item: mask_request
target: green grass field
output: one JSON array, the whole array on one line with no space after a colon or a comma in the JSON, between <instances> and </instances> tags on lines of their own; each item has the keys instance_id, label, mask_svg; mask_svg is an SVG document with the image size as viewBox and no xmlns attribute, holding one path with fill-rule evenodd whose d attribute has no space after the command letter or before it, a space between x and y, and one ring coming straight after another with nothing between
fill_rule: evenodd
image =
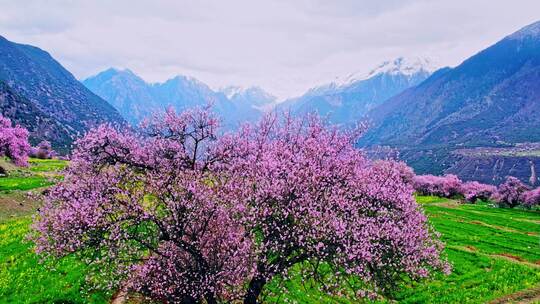
<instances>
[{"instance_id":1,"label":"green grass field","mask_svg":"<svg viewBox=\"0 0 540 304\"><path fill-rule=\"evenodd\" d=\"M57 263L40 263L40 259L32 250L33 245L26 240L31 222L31 217L39 206L39 202L27 195L28 190L37 191L56 182L59 177L59 172L66 167L67 162L59 160L48 160L30 159L28 168L15 168L5 164L5 160L0 161L9 171L9 176L0 178L0 303L107 303L109 296L101 293L84 294L85 272L85 266L81 263L72 259L65 259Z\"/></svg>"},{"instance_id":2,"label":"green grass field","mask_svg":"<svg viewBox=\"0 0 540 304\"><path fill-rule=\"evenodd\" d=\"M52 185L59 178L61 178L60 173L67 165L67 161L57 160L52 160L30 159L28 168L16 168L6 163L5 159L0 160L0 161L0 166L11 169L8 177L0 178L0 192L5 192L15 190L29 190Z\"/></svg>"},{"instance_id":3,"label":"green grass field","mask_svg":"<svg viewBox=\"0 0 540 304\"><path fill-rule=\"evenodd\" d=\"M65 259L57 263L40 263L39 257L32 251L32 244L25 240L31 220L29 216L18 219L5 221L0 224L0 303L107 303L108 295L101 293L94 293L87 295L81 293L82 287L85 282L85 268L83 264L71 259Z\"/></svg>"},{"instance_id":4,"label":"green grass field","mask_svg":"<svg viewBox=\"0 0 540 304\"><path fill-rule=\"evenodd\" d=\"M62 160L48 159L44 160L40 159L30 159L29 162L29 167L30 171L35 172L59 172L64 169L67 165L67 161Z\"/></svg>"},{"instance_id":5,"label":"green grass field","mask_svg":"<svg viewBox=\"0 0 540 304\"><path fill-rule=\"evenodd\" d=\"M540 303L540 212L534 211L493 208L486 204L464 205L451 200L432 197L417 197L436 230L440 232L446 245L446 253L453 266L453 272L450 276L437 275L433 281L403 283L394 300L401 303L484 303L492 301L496 303ZM0 185L10 184L10 191L0 193L0 303L107 303L110 295L102 293L86 293L84 286L85 266L76 260L66 259L54 264L50 263L41 264L38 257L32 252L32 244L25 240L32 215L40 203L30 201L25 194L29 189L43 187L41 183L35 182L33 178L41 174L59 171L67 164L42 161L33 162L27 170L28 175L18 177L32 181L9 184L0 180ZM286 285L290 293L280 297L278 302L317 303L350 303L344 300L333 298L305 288L294 280Z\"/></svg>"}]
</instances>

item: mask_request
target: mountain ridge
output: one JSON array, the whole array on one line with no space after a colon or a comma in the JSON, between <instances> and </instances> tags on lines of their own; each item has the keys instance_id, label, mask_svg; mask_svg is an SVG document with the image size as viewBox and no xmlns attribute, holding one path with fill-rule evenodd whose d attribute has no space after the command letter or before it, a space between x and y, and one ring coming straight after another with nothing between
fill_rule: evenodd
<instances>
[{"instance_id":1,"label":"mountain ridge","mask_svg":"<svg viewBox=\"0 0 540 304\"><path fill-rule=\"evenodd\" d=\"M0 35L0 79L5 83L4 92L11 91L15 94L5 93L5 96L19 96L15 98L10 97L10 100L27 100L40 111L35 115L40 116L44 114L62 125L61 129L65 130L69 135L68 137L52 134L41 138L51 141L56 148L63 151L69 150L72 142L75 138L93 126L104 122L121 124L125 122L115 109L105 101L87 89L68 71L47 52L34 46L12 42ZM36 127L35 125L27 125L21 124L25 127L32 129ZM19 117L7 115L16 122ZM21 112L11 111L12 115Z\"/></svg>"},{"instance_id":2,"label":"mountain ridge","mask_svg":"<svg viewBox=\"0 0 540 304\"><path fill-rule=\"evenodd\" d=\"M277 107L281 109L290 110L295 114L303 114L311 112L315 112L322 116L327 116L330 122L342 125L353 124L361 120L364 114L373 108L383 103L388 99L400 93L404 90L420 83L430 75L434 69L431 65L426 65L431 61L419 58L409 59L399 57L391 61L387 61L379 65L368 73L361 74L357 73L350 75L343 80L339 80L309 89L305 94L299 97L286 100Z\"/></svg>"},{"instance_id":3,"label":"mountain ridge","mask_svg":"<svg viewBox=\"0 0 540 304\"><path fill-rule=\"evenodd\" d=\"M261 89L248 88L242 89L237 88L235 92L225 92L226 88L219 90L213 90L205 83L193 77L182 75L178 75L163 82L149 83L131 71L111 68L87 78L81 81L86 87L114 105L132 125L136 125L145 118L156 112L160 112L171 106L178 111L193 107L210 105L215 112L220 116L226 129L234 128L245 121L254 121L263 115L265 105L274 102L275 98ZM257 95L260 99L257 105L246 102L246 96L253 97ZM226 93L233 94L228 98Z\"/></svg>"},{"instance_id":4,"label":"mountain ridge","mask_svg":"<svg viewBox=\"0 0 540 304\"><path fill-rule=\"evenodd\" d=\"M456 174L466 180L477 180L496 184L502 182L507 175L517 176L524 182L528 182L532 176L539 176L537 170L540 159L536 152L521 156L502 154L471 153L467 154L457 153L458 150L495 148L512 150L519 146L540 142L540 22L536 22L513 33L468 58L456 67L441 69L419 84L404 91L368 112L366 117L372 125L358 144L368 150L376 150L381 146L397 149L403 159L419 173Z\"/></svg>"},{"instance_id":5,"label":"mountain ridge","mask_svg":"<svg viewBox=\"0 0 540 304\"><path fill-rule=\"evenodd\" d=\"M521 35L519 31L504 38L498 42L472 56L456 67L436 73L417 86L404 91L368 113L367 117L373 121L374 126L365 137L364 144L401 145L429 145L456 144L469 146L480 145L494 145L504 142L514 143L529 140L536 141L540 140L539 121L534 119L534 115L522 111L533 111L540 107L538 96L539 92L536 85L540 79L540 39L515 39L516 35ZM528 132L526 136L512 133L528 127L534 126L532 132ZM523 124L525 116L531 118L531 125Z\"/></svg>"}]
</instances>

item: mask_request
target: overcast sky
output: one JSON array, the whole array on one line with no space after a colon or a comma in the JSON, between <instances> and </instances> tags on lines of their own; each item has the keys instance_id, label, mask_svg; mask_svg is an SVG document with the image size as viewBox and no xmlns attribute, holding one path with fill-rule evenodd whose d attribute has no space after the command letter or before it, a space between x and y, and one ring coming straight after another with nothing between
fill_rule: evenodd
<instances>
[{"instance_id":1,"label":"overcast sky","mask_svg":"<svg viewBox=\"0 0 540 304\"><path fill-rule=\"evenodd\" d=\"M441 65L457 65L463 60L521 27L540 19L540 0L495 1L491 0L409 0L384 1L338 0L331 1L302 0L264 1L247 0L187 1L52 1L0 0L0 34L13 41L35 45L49 52L79 79L87 77L109 67L129 68L149 82L163 81L178 74L193 76L215 88L227 85L258 85L281 98L300 94L310 87L356 72L366 72L386 60L401 56L422 56L434 58Z\"/></svg>"}]
</instances>

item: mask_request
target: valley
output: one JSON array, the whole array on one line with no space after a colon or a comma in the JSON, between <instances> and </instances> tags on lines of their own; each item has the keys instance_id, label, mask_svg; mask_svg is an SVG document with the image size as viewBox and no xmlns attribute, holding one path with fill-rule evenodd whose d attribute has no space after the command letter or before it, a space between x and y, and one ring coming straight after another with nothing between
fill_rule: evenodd
<instances>
[{"instance_id":1,"label":"valley","mask_svg":"<svg viewBox=\"0 0 540 304\"><path fill-rule=\"evenodd\" d=\"M222 304L415 303L540 303L540 22L537 14L540 4L527 0L519 4L473 1L440 3L422 1L358 2L281 1L254 5L237 1L209 3L159 2L59 3L21 0L21 4L4 3L0 20L0 303Z\"/></svg>"}]
</instances>

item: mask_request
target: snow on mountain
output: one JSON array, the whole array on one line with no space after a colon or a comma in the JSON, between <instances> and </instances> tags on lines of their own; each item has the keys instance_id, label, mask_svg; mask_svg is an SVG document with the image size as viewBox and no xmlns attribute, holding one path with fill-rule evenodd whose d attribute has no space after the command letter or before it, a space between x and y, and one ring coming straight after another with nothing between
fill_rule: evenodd
<instances>
[{"instance_id":1,"label":"snow on mountain","mask_svg":"<svg viewBox=\"0 0 540 304\"><path fill-rule=\"evenodd\" d=\"M523 39L527 37L532 37L532 38L536 37L540 37L540 21L533 23L510 35L505 38L512 39Z\"/></svg>"},{"instance_id":2,"label":"snow on mountain","mask_svg":"<svg viewBox=\"0 0 540 304\"><path fill-rule=\"evenodd\" d=\"M418 86L389 100L369 114L375 124L364 138L366 143L388 145L437 145L458 144L471 146L494 145L500 142L511 143L540 140L540 118L536 114L540 106L540 22L535 22L507 36L498 42L472 56L456 67L442 72L438 72Z\"/></svg>"},{"instance_id":3,"label":"snow on mountain","mask_svg":"<svg viewBox=\"0 0 540 304\"><path fill-rule=\"evenodd\" d=\"M219 89L228 99L232 99L233 97L238 95L245 91L246 89L246 88L238 86L229 86Z\"/></svg>"},{"instance_id":4,"label":"snow on mountain","mask_svg":"<svg viewBox=\"0 0 540 304\"><path fill-rule=\"evenodd\" d=\"M265 91L261 88L256 86L247 87L230 86L220 89L220 90L228 99L236 105L241 107L244 106L251 107L261 111L265 112L270 109L275 105L277 98L269 93Z\"/></svg>"},{"instance_id":5,"label":"snow on mountain","mask_svg":"<svg viewBox=\"0 0 540 304\"><path fill-rule=\"evenodd\" d=\"M360 72L352 73L342 80L338 79L336 82L337 86L341 87L350 85L356 82L366 80L380 74L411 76L423 72L432 73L439 68L431 59L419 57L400 57L393 60L384 62L368 73Z\"/></svg>"},{"instance_id":6,"label":"snow on mountain","mask_svg":"<svg viewBox=\"0 0 540 304\"><path fill-rule=\"evenodd\" d=\"M299 114L314 112L328 118L330 122L338 124L347 124L356 122L367 112L385 101L409 88L418 84L430 76L435 67L431 60L420 58L408 59L401 57L394 60L384 62L368 73L354 73L342 79L339 78L332 82L310 89L302 96L284 101L279 105L280 109L290 110L294 113Z\"/></svg>"}]
</instances>

